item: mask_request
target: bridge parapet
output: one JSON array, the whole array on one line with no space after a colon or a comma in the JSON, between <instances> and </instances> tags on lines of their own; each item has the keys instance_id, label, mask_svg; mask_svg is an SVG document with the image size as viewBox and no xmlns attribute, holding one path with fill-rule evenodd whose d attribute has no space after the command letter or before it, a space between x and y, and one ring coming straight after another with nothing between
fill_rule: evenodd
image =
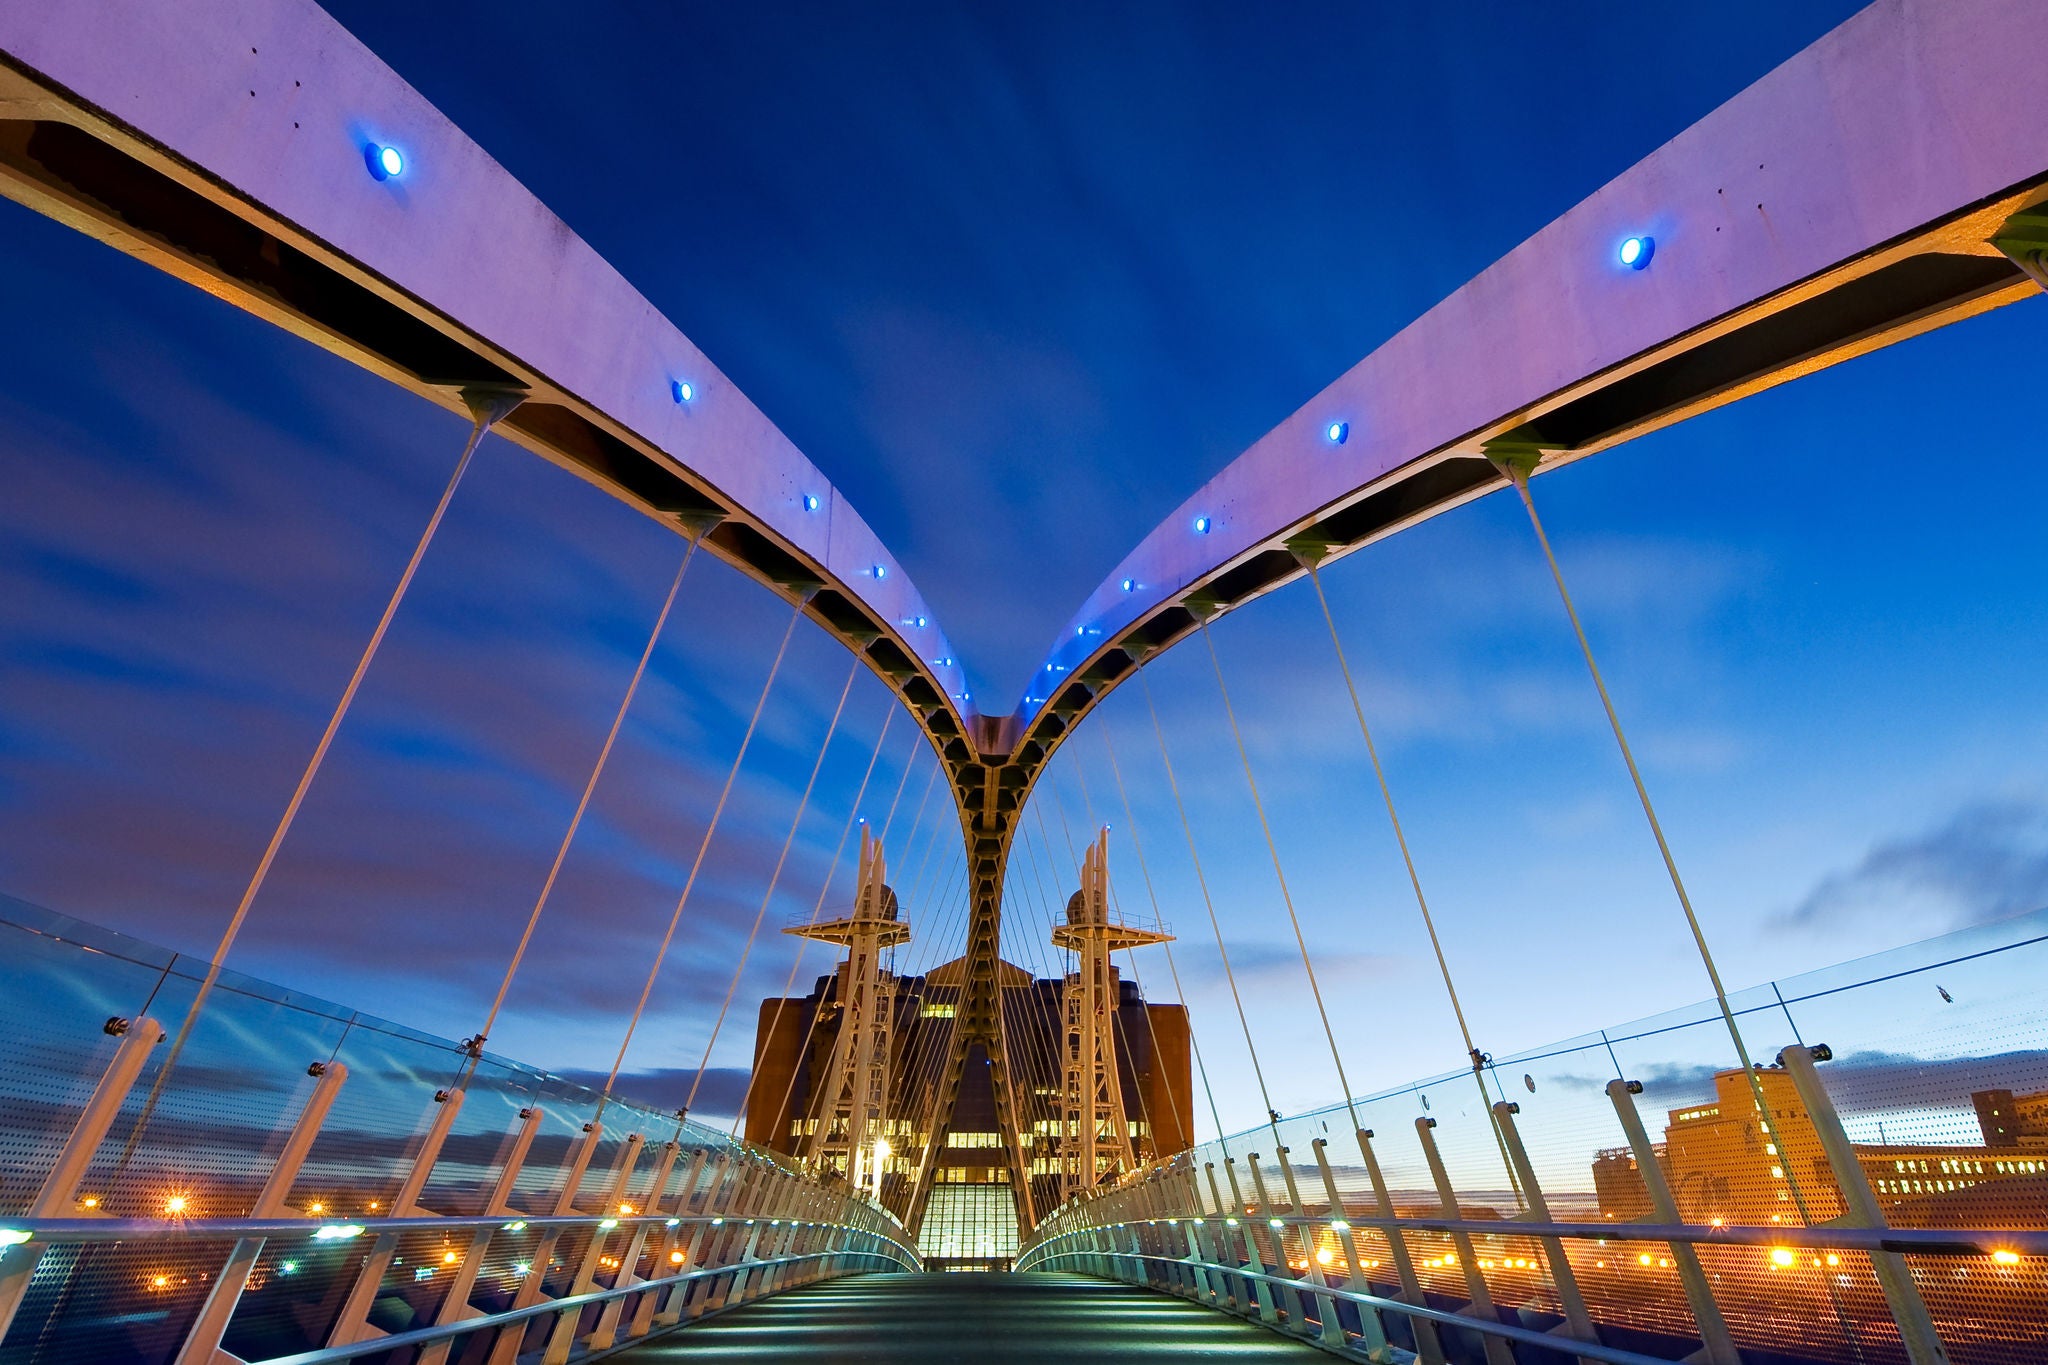
<instances>
[{"instance_id":1,"label":"bridge parapet","mask_svg":"<svg viewBox=\"0 0 2048 1365\"><path fill-rule=\"evenodd\" d=\"M2048 1354L2048 1044L2032 987L2048 963L2048 910L1746 991L1732 998L1750 1033L1784 1044L1756 1075L1771 1111L1764 1121L1712 1005L1695 1006L1504 1059L1484 1057L1480 1069L1455 1072L1221 1138L1057 1210L1038 1225L1018 1256L1019 1269L1074 1269L1178 1294L1361 1359L1439 1361L1483 1352L1496 1365L1529 1346L1618 1365L1682 1358L1737 1365L1744 1359L2020 1365Z\"/></svg>"},{"instance_id":2,"label":"bridge parapet","mask_svg":"<svg viewBox=\"0 0 2048 1365\"><path fill-rule=\"evenodd\" d=\"M820 1278L919 1265L898 1223L883 1210L684 1116L613 1098L521 1064L239 976L226 975L170 1074L166 1046L206 966L135 940L0 898L0 983L17 1007L0 1020L0 1128L9 1146L0 1193L0 1351L32 1341L37 1362L344 1360L411 1347L420 1362L524 1356L567 1362Z\"/></svg>"}]
</instances>

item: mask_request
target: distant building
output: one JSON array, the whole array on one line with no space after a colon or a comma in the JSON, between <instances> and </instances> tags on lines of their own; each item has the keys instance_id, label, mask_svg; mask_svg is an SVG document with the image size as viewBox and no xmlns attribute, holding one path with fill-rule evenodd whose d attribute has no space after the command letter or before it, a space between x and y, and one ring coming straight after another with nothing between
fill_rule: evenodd
<instances>
[{"instance_id":1,"label":"distant building","mask_svg":"<svg viewBox=\"0 0 2048 1365\"><path fill-rule=\"evenodd\" d=\"M1687 1222L1762 1225L1829 1221L1846 1211L1838 1184L1822 1153L1819 1137L1787 1073L1771 1067L1756 1072L1772 1121L1763 1123L1744 1073L1739 1068L1716 1073L1714 1101L1669 1111L1664 1142L1653 1147L1682 1216ZM2048 1226L2048 1092L2018 1096L2009 1090L1985 1090L1972 1094L1982 1145L1855 1144L1856 1157L1881 1207L1901 1226L1953 1224L1965 1205L1994 1209L1999 1227ZM1647 1190L1633 1152L1626 1147L1600 1151L1592 1167L1601 1216L1619 1221L1644 1218L1652 1212Z\"/></svg>"},{"instance_id":2,"label":"distant building","mask_svg":"<svg viewBox=\"0 0 2048 1365\"><path fill-rule=\"evenodd\" d=\"M1004 1035L1020 1113L1020 1150L1006 1148L985 1055L973 1048L949 1127L933 1134L931 1119L952 1039L952 1023L963 987L964 959L956 959L919 976L891 977L891 1084L880 1130L889 1147L879 1182L884 1204L904 1216L927 1143L936 1141L932 1183L920 1233L920 1251L938 1265L997 1265L1016 1254L1019 1220L1011 1170L1020 1161L1038 1213L1056 1207L1061 1197L1066 1075L1060 1056L1068 1028L1061 980L1038 979L1010 962L999 963ZM753 1079L744 1120L748 1140L846 1174L845 1156L818 1140L814 1085L831 1067L842 1011L845 962L801 998L765 1000L760 1004ZM1136 985L1112 971L1116 1001L1113 1026L1123 1108L1134 1153L1141 1164L1192 1146L1191 1067L1186 1008L1145 1003Z\"/></svg>"}]
</instances>

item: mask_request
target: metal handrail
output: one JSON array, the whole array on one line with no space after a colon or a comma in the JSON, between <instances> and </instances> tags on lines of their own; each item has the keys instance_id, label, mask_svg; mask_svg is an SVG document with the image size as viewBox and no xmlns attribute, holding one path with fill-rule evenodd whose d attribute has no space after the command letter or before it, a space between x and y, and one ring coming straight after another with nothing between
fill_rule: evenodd
<instances>
[{"instance_id":1,"label":"metal handrail","mask_svg":"<svg viewBox=\"0 0 2048 1365\"><path fill-rule=\"evenodd\" d=\"M1348 1301L1363 1307L1397 1312L1411 1317L1473 1330L1566 1355L1603 1361L1610 1365L1672 1365L1670 1358L1646 1355L1572 1337L1513 1326L1460 1313L1428 1308L1361 1292L1334 1287L1318 1286L1310 1290L1315 1296ZM1202 1268L1301 1292L1305 1287L1300 1280L1218 1263L1132 1252L1075 1251L1055 1253L1041 1259L1070 1259L1129 1260Z\"/></svg>"},{"instance_id":2,"label":"metal handrail","mask_svg":"<svg viewBox=\"0 0 2048 1365\"><path fill-rule=\"evenodd\" d=\"M636 1283L627 1286L546 1300L534 1305L445 1324L266 1360L251 1365L329 1365L367 1355L449 1340L475 1332L549 1314L558 1314L633 1294L659 1291L691 1280L835 1257L863 1257L889 1263L901 1263L879 1252L840 1250L739 1262ZM714 1314L708 1313L676 1325L675 1331ZM632 1342L637 1346L659 1334L651 1333Z\"/></svg>"},{"instance_id":3,"label":"metal handrail","mask_svg":"<svg viewBox=\"0 0 2048 1365\"><path fill-rule=\"evenodd\" d=\"M365 1218L135 1219L109 1218L0 1218L0 1240L9 1232L27 1233L30 1240L66 1245L134 1241L224 1241L247 1237L317 1236L331 1229L329 1240L352 1240L362 1235L444 1229L503 1230L592 1227L607 1230L651 1225L670 1227L690 1225L783 1226L830 1228L870 1236L895 1248L916 1263L916 1251L886 1231L857 1224L832 1221L700 1214L694 1215L637 1214L527 1215L513 1214Z\"/></svg>"},{"instance_id":4,"label":"metal handrail","mask_svg":"<svg viewBox=\"0 0 2048 1365\"><path fill-rule=\"evenodd\" d=\"M1020 1267L1036 1251L1063 1239L1105 1229L1161 1225L1256 1222L1266 1225L1337 1231L1360 1228L1591 1241L1613 1241L1778 1248L1782 1247L1949 1256L1988 1255L2003 1251L2048 1257L2048 1230L1862 1228L1830 1225L1785 1226L1551 1222L1350 1215L1315 1216L1295 1215L1259 1219L1253 1214L1205 1214L1180 1217L1133 1219L1073 1227L1035 1239L1018 1257Z\"/></svg>"}]
</instances>

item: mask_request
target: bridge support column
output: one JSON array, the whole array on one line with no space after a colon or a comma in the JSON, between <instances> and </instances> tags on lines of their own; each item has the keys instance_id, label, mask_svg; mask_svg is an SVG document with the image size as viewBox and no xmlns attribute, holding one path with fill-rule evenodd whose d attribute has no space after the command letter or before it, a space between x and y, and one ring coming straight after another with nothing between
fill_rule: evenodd
<instances>
[{"instance_id":1,"label":"bridge support column","mask_svg":"<svg viewBox=\"0 0 2048 1365\"><path fill-rule=\"evenodd\" d=\"M1384 1233L1402 1289L1402 1298L1412 1306L1426 1307L1427 1303L1403 1234L1395 1223L1397 1215L1373 1146L1373 1130L1357 1129L1356 1138L1374 1195L1376 1213L1384 1222ZM1425 1365L1446 1365L1435 1324L1429 1320L1410 1317L1408 1321L1412 1328L1419 1356Z\"/></svg>"},{"instance_id":2,"label":"bridge support column","mask_svg":"<svg viewBox=\"0 0 2048 1365\"><path fill-rule=\"evenodd\" d=\"M1629 1142L1651 1206L1651 1217L1667 1225L1678 1225L1684 1222L1650 1137L1635 1106L1633 1095L1640 1092L1640 1083L1616 1079L1605 1087ZM1707 1365L1740 1365L1740 1358L1692 1243L1677 1243L1670 1246L1671 1256L1703 1340L1702 1355Z\"/></svg>"},{"instance_id":3,"label":"bridge support column","mask_svg":"<svg viewBox=\"0 0 2048 1365\"><path fill-rule=\"evenodd\" d=\"M1832 1058L1832 1051L1823 1045L1811 1048L1801 1046L1782 1049L1777 1060L1791 1078L1817 1136L1842 1197L1846 1212L1836 1223L1840 1225L1879 1229L1889 1226L1814 1063ZM1911 1365L1947 1365L1949 1358L1903 1256L1893 1252L1869 1252L1871 1266L1886 1298Z\"/></svg>"}]
</instances>

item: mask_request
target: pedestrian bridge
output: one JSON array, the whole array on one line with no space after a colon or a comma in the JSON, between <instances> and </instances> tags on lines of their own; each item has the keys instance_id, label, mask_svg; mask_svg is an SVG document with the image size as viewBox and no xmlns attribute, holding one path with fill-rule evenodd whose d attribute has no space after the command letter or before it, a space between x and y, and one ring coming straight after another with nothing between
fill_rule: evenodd
<instances>
[{"instance_id":1,"label":"pedestrian bridge","mask_svg":"<svg viewBox=\"0 0 2048 1365\"><path fill-rule=\"evenodd\" d=\"M1378 1362L2019 1365L2048 1355L2048 1049L2038 997L2048 921L2037 913L1760 987L1725 982L1540 515L1542 474L1832 364L2036 294L2048 276L2048 74L2025 0L1881 0L1580 203L1339 377L1148 532L1078 608L1013 708L981 710L926 599L832 484L670 323L514 178L309 0L256 5L79 0L0 7L0 191L463 416L445 488L379 615L210 955L198 959L10 900L0 914L0 1363L753 1360L801 1351L836 1360L1354 1359ZM508 921L495 1000L466 1038L443 1038L241 974L231 964L277 858L481 443L505 440L569 471L674 533L676 575L533 905ZM1671 887L1667 913L1697 949L1701 1002L1590 1037L1498 1056L1474 1042L1400 814L1321 574L1342 557L1494 492L1521 509ZM638 1104L619 1080L671 952L687 953L699 875L800 625L845 647L841 713L857 678L878 678L898 717L917 745L880 821L844 811L852 904L818 905L787 932L840 953L814 995L765 1001L742 1137L681 1106ZM685 578L701 551L729 566L788 623L659 945L625 966L618 1061L601 1083L579 1084L487 1047ZM1333 1027L1210 623L1305 579L1327 623L1300 656L1343 682L1374 784L1341 799L1388 821L1438 973L1460 1036L1437 1040L1470 1063L1373 1096L1353 1093L1344 1062L1377 1044ZM1173 951L1146 860L1186 853L1201 894L1179 910L1182 953L1211 951L1238 990L1163 725L1117 749L1100 704L1183 641L1207 656L1288 924L1271 928L1324 1027L1282 1045L1247 1014L1193 1020L1137 990L1136 950ZM1285 1116L1266 1092L1261 1052L1328 1054L1328 1105ZM1227 1133L1200 1054L1242 1039L1264 1123ZM1118 757L1153 739L1178 826L1143 844ZM1115 778L1070 809L1051 763L1086 746ZM1021 925L1058 952L1042 978L1003 956ZM735 991L775 893L779 859L731 972ZM921 933L944 947L914 976L890 954Z\"/></svg>"}]
</instances>

